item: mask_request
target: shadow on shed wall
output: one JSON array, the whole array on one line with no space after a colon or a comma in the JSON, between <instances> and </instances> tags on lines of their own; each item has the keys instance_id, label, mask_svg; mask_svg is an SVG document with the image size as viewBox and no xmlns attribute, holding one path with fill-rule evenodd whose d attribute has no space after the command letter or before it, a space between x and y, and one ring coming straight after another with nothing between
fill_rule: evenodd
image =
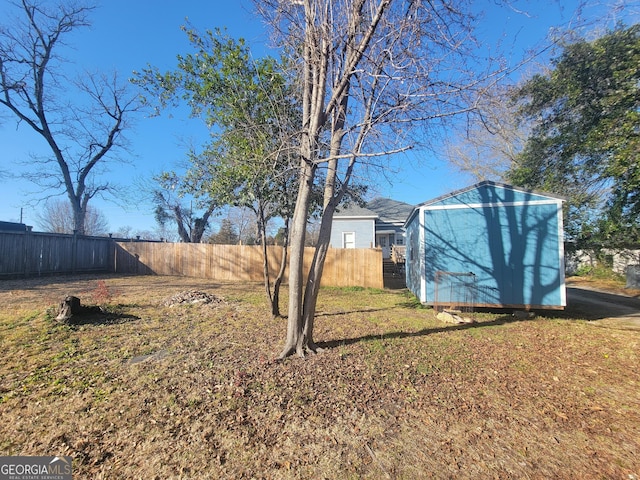
<instances>
[{"instance_id":1,"label":"shadow on shed wall","mask_svg":"<svg viewBox=\"0 0 640 480\"><path fill-rule=\"evenodd\" d=\"M499 206L484 206L470 205L466 208L447 210L426 210L425 215L425 274L427 282L427 301L435 298L435 278L438 271L466 273L475 273L474 302L478 305L538 307L559 307L562 303L563 267L558 244L559 230L556 204L540 204L507 205L518 200L513 190L491 187L478 189L482 204Z\"/></svg>"}]
</instances>

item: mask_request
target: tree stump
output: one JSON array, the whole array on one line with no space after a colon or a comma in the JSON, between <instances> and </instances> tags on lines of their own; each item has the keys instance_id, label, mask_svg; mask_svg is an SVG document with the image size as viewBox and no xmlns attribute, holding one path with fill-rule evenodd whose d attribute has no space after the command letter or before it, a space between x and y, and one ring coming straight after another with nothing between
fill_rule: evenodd
<instances>
[{"instance_id":1,"label":"tree stump","mask_svg":"<svg viewBox=\"0 0 640 480\"><path fill-rule=\"evenodd\" d=\"M69 323L73 315L77 315L82 313L82 309L80 299L74 296L68 296L60 303L58 313L56 320L65 323Z\"/></svg>"},{"instance_id":2,"label":"tree stump","mask_svg":"<svg viewBox=\"0 0 640 480\"><path fill-rule=\"evenodd\" d=\"M74 296L67 296L60 304L56 320L66 324L79 323L78 321L73 319L73 317L77 317L81 315L88 315L103 312L98 306L82 306L79 298Z\"/></svg>"}]
</instances>

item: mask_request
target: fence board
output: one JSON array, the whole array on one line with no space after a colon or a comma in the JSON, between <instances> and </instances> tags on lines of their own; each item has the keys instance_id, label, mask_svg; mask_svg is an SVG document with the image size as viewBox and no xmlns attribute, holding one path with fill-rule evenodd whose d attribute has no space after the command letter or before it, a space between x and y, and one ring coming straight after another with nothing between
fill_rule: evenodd
<instances>
[{"instance_id":1,"label":"fence board","mask_svg":"<svg viewBox=\"0 0 640 480\"><path fill-rule=\"evenodd\" d=\"M25 269L24 261L25 257L24 235L20 234L4 234L0 236L0 273L7 275L14 275L24 273Z\"/></svg>"}]
</instances>

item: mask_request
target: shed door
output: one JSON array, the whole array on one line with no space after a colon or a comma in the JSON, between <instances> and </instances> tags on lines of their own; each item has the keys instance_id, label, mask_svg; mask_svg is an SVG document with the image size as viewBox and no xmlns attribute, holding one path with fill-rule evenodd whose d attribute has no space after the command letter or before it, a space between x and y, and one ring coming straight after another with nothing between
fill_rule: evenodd
<instances>
[{"instance_id":1,"label":"shed door","mask_svg":"<svg viewBox=\"0 0 640 480\"><path fill-rule=\"evenodd\" d=\"M355 248L355 232L343 232L343 248L351 248L351 249Z\"/></svg>"}]
</instances>

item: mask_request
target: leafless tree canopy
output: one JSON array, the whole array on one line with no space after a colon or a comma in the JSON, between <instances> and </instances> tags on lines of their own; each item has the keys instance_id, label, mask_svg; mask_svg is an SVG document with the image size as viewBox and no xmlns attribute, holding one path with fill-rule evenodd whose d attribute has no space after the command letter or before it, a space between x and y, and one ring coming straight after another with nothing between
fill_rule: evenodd
<instances>
[{"instance_id":1,"label":"leafless tree canopy","mask_svg":"<svg viewBox=\"0 0 640 480\"><path fill-rule=\"evenodd\" d=\"M37 224L43 231L55 233L70 234L75 233L74 216L69 202L58 199L47 201L42 211L37 216ZM108 220L102 212L88 205L85 215L83 229L85 235L107 235L109 228Z\"/></svg>"},{"instance_id":2,"label":"leafless tree canopy","mask_svg":"<svg viewBox=\"0 0 640 480\"><path fill-rule=\"evenodd\" d=\"M478 95L496 81L505 69L498 61L487 57L473 36L473 30L476 19L469 11L470 1L445 1L429 2L417 0L298 1L268 0L258 4L261 12L275 28L279 44L284 44L298 60L296 74L302 90L307 91L309 81L319 86L311 97L304 98L309 116L318 113L317 121L325 127L343 121L341 153L331 157L325 153L317 155L316 162L322 162L336 156L345 158L354 152L363 157L382 155L420 144L427 145L432 137L426 134L435 119L442 119L473 109ZM341 106L347 96L349 109L342 111ZM325 129L323 133L328 136L333 130Z\"/></svg>"},{"instance_id":3,"label":"leafless tree canopy","mask_svg":"<svg viewBox=\"0 0 640 480\"><path fill-rule=\"evenodd\" d=\"M15 18L5 20L0 29L0 104L21 124L26 124L46 141L50 151L49 155L33 159L34 167L26 176L46 192L66 193L73 211L76 230L82 233L88 201L97 195L113 191L113 186L97 178L109 155L116 147L123 146L122 132L126 129L129 116L137 107L136 96L128 92L115 75L110 76L94 73L84 73L78 81L67 77L60 53L64 48L67 36L76 29L87 27L93 7L71 1L53 4L39 0L23 0L13 3Z\"/></svg>"},{"instance_id":4,"label":"leafless tree canopy","mask_svg":"<svg viewBox=\"0 0 640 480\"><path fill-rule=\"evenodd\" d=\"M447 137L444 146L444 155L449 164L461 172L465 173L474 181L491 180L504 182L506 173L516 160L523 147L531 127L519 119L516 113L517 105L514 105L510 97L510 88L503 86L497 86L489 91L478 100L478 110L472 114L460 119L458 128Z\"/></svg>"}]
</instances>

